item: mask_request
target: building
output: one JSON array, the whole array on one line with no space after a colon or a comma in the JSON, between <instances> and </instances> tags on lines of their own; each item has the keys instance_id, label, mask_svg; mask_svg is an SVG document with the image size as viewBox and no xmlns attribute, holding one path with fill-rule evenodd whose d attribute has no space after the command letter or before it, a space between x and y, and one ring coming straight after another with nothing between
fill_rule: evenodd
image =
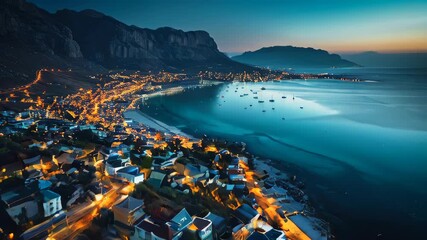
<instances>
[{"instance_id":1,"label":"building","mask_svg":"<svg viewBox=\"0 0 427 240\"><path fill-rule=\"evenodd\" d=\"M42 199L42 203L44 211L44 216L47 217L51 216L60 211L61 209L62 211L61 197L60 195L52 191L48 190L43 190L45 191L41 191Z\"/></svg>"},{"instance_id":2,"label":"building","mask_svg":"<svg viewBox=\"0 0 427 240\"><path fill-rule=\"evenodd\" d=\"M214 239L219 239L227 230L227 226L226 219L210 212L203 218L209 220L212 222L213 230L213 235Z\"/></svg>"},{"instance_id":3,"label":"building","mask_svg":"<svg viewBox=\"0 0 427 240\"><path fill-rule=\"evenodd\" d=\"M148 183L156 189L158 189L163 186L164 183L166 178L166 174L165 174L161 172L156 171L152 171L149 178L147 180Z\"/></svg>"},{"instance_id":4,"label":"building","mask_svg":"<svg viewBox=\"0 0 427 240\"><path fill-rule=\"evenodd\" d=\"M184 232L190 224L194 221L184 207L179 212L163 207L159 207L153 214L153 215L144 219L135 225L135 233L133 239L137 239L168 240L174 240L183 239Z\"/></svg>"},{"instance_id":5,"label":"building","mask_svg":"<svg viewBox=\"0 0 427 240\"><path fill-rule=\"evenodd\" d=\"M117 177L120 178L125 179L128 181L136 184L144 181L145 178L144 173L140 173L139 168L136 166L127 166L125 167L120 169L116 171Z\"/></svg>"},{"instance_id":6,"label":"building","mask_svg":"<svg viewBox=\"0 0 427 240\"><path fill-rule=\"evenodd\" d=\"M242 224L247 225L252 228L256 228L257 224L257 221L260 216L260 214L253 208L247 204L242 204L240 207L235 210L234 211L232 214L235 218L239 220Z\"/></svg>"},{"instance_id":7,"label":"building","mask_svg":"<svg viewBox=\"0 0 427 240\"><path fill-rule=\"evenodd\" d=\"M213 240L212 226L212 222L208 219L206 219L198 217L194 217L193 219L193 223L189 225L186 233L184 233L184 237L183 238L187 239L187 238L203 240Z\"/></svg>"},{"instance_id":8,"label":"building","mask_svg":"<svg viewBox=\"0 0 427 240\"><path fill-rule=\"evenodd\" d=\"M118 202L118 203L113 206L112 210L114 214L114 221L118 226L128 228L133 225L145 215L145 213L142 208L144 205L144 201L128 196L123 196Z\"/></svg>"}]
</instances>

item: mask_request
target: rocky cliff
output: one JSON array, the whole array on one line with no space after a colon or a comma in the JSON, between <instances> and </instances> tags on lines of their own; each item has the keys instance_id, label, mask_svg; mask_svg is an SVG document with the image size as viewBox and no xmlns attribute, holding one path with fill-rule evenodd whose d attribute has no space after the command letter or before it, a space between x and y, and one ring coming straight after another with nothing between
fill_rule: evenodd
<instances>
[{"instance_id":1,"label":"rocky cliff","mask_svg":"<svg viewBox=\"0 0 427 240\"><path fill-rule=\"evenodd\" d=\"M231 67L244 66L234 63L218 50L216 43L206 31L192 31L186 32L166 27L154 30L141 28L134 26L129 26L101 13L91 10L86 10L78 12L69 10L57 11L54 18L71 29L74 37L79 44L84 57L109 68L165 69L170 70L193 69L207 67Z\"/></svg>"},{"instance_id":2,"label":"rocky cliff","mask_svg":"<svg viewBox=\"0 0 427 240\"><path fill-rule=\"evenodd\" d=\"M82 56L79 45L74 41L72 33L70 29L62 24L58 23L52 18L50 14L32 4L27 3L21 0L3 0L0 9L0 33L1 41L6 44L7 43L11 45L29 47L35 50L65 57L77 58Z\"/></svg>"},{"instance_id":3,"label":"rocky cliff","mask_svg":"<svg viewBox=\"0 0 427 240\"><path fill-rule=\"evenodd\" d=\"M27 82L34 78L35 71L41 68L78 68L93 72L107 69L111 69L187 71L213 70L218 71L234 71L253 70L254 68L231 60L219 51L213 38L205 31L192 31L186 32L166 27L154 30L141 28L134 26L129 26L101 13L91 10L79 11L63 10L53 14L23 0L2 0L0 6L0 73L1 87L6 87L10 83L16 85Z\"/></svg>"}]
</instances>

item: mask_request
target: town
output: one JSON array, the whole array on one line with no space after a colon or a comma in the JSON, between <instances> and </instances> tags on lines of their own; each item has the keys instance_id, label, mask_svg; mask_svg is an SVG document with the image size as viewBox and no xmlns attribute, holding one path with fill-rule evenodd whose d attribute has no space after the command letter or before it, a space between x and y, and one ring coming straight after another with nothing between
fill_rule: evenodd
<instances>
[{"instance_id":1,"label":"town","mask_svg":"<svg viewBox=\"0 0 427 240\"><path fill-rule=\"evenodd\" d=\"M167 128L158 128L146 122L147 117L138 110L144 99L154 94L165 94L173 88L201 87L214 82L202 83L193 79L228 79L224 75L206 72L192 77L182 74L159 73L155 74L130 73L120 72L107 75L90 76L97 84L89 89L80 88L78 92L60 96L45 94L31 94L31 85L23 89L12 90L1 99L2 105L10 107L0 112L0 192L0 236L5 239L74 239L84 236L90 239L316 239L329 239L331 235L328 224L317 217L301 187L302 183L273 167L268 160L259 158L248 152L243 142L231 142L206 136L198 139ZM239 76L229 75L230 80L263 79L259 74L245 74ZM287 74L274 77L267 75L265 79L281 79ZM19 105L21 109L10 110L13 105ZM59 71L44 69L39 73Z\"/></svg>"}]
</instances>

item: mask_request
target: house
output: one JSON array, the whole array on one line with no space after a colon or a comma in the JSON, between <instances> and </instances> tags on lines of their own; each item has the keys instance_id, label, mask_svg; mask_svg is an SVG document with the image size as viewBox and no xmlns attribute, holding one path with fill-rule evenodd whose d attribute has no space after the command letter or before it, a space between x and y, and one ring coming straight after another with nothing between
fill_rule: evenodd
<instances>
[{"instance_id":1,"label":"house","mask_svg":"<svg viewBox=\"0 0 427 240\"><path fill-rule=\"evenodd\" d=\"M204 215L204 219L210 220L212 222L213 232L212 232L214 239L218 239L226 232L227 228L226 219L210 212L205 216Z\"/></svg>"},{"instance_id":2,"label":"house","mask_svg":"<svg viewBox=\"0 0 427 240\"><path fill-rule=\"evenodd\" d=\"M127 166L125 167L120 169L116 171L117 177L125 179L128 181L136 184L144 181L145 178L144 173L140 173L139 168L136 166Z\"/></svg>"},{"instance_id":3,"label":"house","mask_svg":"<svg viewBox=\"0 0 427 240\"><path fill-rule=\"evenodd\" d=\"M52 189L61 196L61 204L64 206L70 207L76 200L84 195L84 190L82 185L76 184L71 185L65 184L58 184L56 188Z\"/></svg>"},{"instance_id":4,"label":"house","mask_svg":"<svg viewBox=\"0 0 427 240\"><path fill-rule=\"evenodd\" d=\"M202 218L198 217L194 217L193 219L193 223L189 225L187 230L184 234L184 239L191 238L191 239L208 240L213 240L212 225L212 221Z\"/></svg>"},{"instance_id":5,"label":"house","mask_svg":"<svg viewBox=\"0 0 427 240\"><path fill-rule=\"evenodd\" d=\"M71 154L67 152L63 152L59 154L61 155L55 156L54 157L54 161L55 161L59 164L72 164L75 159L75 157Z\"/></svg>"},{"instance_id":6,"label":"house","mask_svg":"<svg viewBox=\"0 0 427 240\"><path fill-rule=\"evenodd\" d=\"M146 218L141 221L135 225L135 232L133 236L132 235L131 240L144 240L148 239L155 240L167 240L172 239L172 234L167 226L162 222L156 222L154 219L150 218Z\"/></svg>"},{"instance_id":7,"label":"house","mask_svg":"<svg viewBox=\"0 0 427 240\"><path fill-rule=\"evenodd\" d=\"M40 170L41 168L41 155L39 155L29 158L23 160L24 165L29 169L36 169Z\"/></svg>"},{"instance_id":8,"label":"house","mask_svg":"<svg viewBox=\"0 0 427 240\"><path fill-rule=\"evenodd\" d=\"M125 166L130 166L130 163L128 162L123 162L123 161L119 159L117 160L111 160L106 162L105 167L105 171L107 175L113 176L117 174L117 171L121 169L127 167Z\"/></svg>"},{"instance_id":9,"label":"house","mask_svg":"<svg viewBox=\"0 0 427 240\"><path fill-rule=\"evenodd\" d=\"M192 222L192 218L186 210L187 209L183 208L178 212L165 207L160 207L153 212L153 215L144 219L140 222L135 225L135 239L145 239L168 240L175 240L182 239L183 233Z\"/></svg>"},{"instance_id":10,"label":"house","mask_svg":"<svg viewBox=\"0 0 427 240\"><path fill-rule=\"evenodd\" d=\"M147 180L148 183L156 189L158 189L163 186L164 183L166 178L166 174L163 173L158 171L152 171L149 178Z\"/></svg>"},{"instance_id":11,"label":"house","mask_svg":"<svg viewBox=\"0 0 427 240\"><path fill-rule=\"evenodd\" d=\"M132 226L143 217L145 213L142 208L144 205L144 201L134 198L130 196L123 196L112 208L114 215L114 223L120 227L128 228Z\"/></svg>"},{"instance_id":12,"label":"house","mask_svg":"<svg viewBox=\"0 0 427 240\"><path fill-rule=\"evenodd\" d=\"M260 214L253 208L247 204L243 204L235 210L233 211L232 215L237 219L243 224L249 226L249 228L256 228L257 224L257 221L260 216Z\"/></svg>"},{"instance_id":13,"label":"house","mask_svg":"<svg viewBox=\"0 0 427 240\"><path fill-rule=\"evenodd\" d=\"M195 182L203 179L207 179L209 176L209 169L206 167L201 165L197 165L188 163L186 164L178 162L177 162L174 167L175 171L176 171L180 174L190 178L190 182L191 181Z\"/></svg>"},{"instance_id":14,"label":"house","mask_svg":"<svg viewBox=\"0 0 427 240\"><path fill-rule=\"evenodd\" d=\"M44 190L40 192L42 196L42 203L44 211L44 216L47 217L51 216L60 211L61 209L62 211L61 197L60 195L52 191L48 190Z\"/></svg>"},{"instance_id":15,"label":"house","mask_svg":"<svg viewBox=\"0 0 427 240\"><path fill-rule=\"evenodd\" d=\"M181 235L182 231L189 226L192 222L192 218L185 208L182 209L165 224L171 229L175 236Z\"/></svg>"},{"instance_id":16,"label":"house","mask_svg":"<svg viewBox=\"0 0 427 240\"><path fill-rule=\"evenodd\" d=\"M31 199L31 200L26 201L15 206L10 208L7 208L6 211L16 224L21 225L19 224L24 224L26 223L25 219L29 220L33 220L37 216L38 212L38 205L36 200L35 199Z\"/></svg>"},{"instance_id":17,"label":"house","mask_svg":"<svg viewBox=\"0 0 427 240\"><path fill-rule=\"evenodd\" d=\"M263 221L259 221L258 226L248 237L247 239L250 240L285 240L287 239L283 230L274 229L271 225Z\"/></svg>"}]
</instances>

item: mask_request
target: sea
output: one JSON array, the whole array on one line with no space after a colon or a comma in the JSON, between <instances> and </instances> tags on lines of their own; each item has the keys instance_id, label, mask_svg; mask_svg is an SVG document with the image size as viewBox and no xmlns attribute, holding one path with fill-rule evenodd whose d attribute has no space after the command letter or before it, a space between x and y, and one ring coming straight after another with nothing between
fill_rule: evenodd
<instances>
[{"instance_id":1,"label":"sea","mask_svg":"<svg viewBox=\"0 0 427 240\"><path fill-rule=\"evenodd\" d=\"M304 189L321 218L329 222L336 239L427 239L427 69L393 68L346 68L342 69L300 69L299 72L322 73L350 76L362 80L357 82L327 79L287 80L252 83L232 82L214 86L190 89L177 94L150 98L141 105L141 111L167 124L172 125L191 135L199 136L203 134L233 141L244 141L252 154L282 163L288 173L305 183Z\"/></svg>"}]
</instances>

